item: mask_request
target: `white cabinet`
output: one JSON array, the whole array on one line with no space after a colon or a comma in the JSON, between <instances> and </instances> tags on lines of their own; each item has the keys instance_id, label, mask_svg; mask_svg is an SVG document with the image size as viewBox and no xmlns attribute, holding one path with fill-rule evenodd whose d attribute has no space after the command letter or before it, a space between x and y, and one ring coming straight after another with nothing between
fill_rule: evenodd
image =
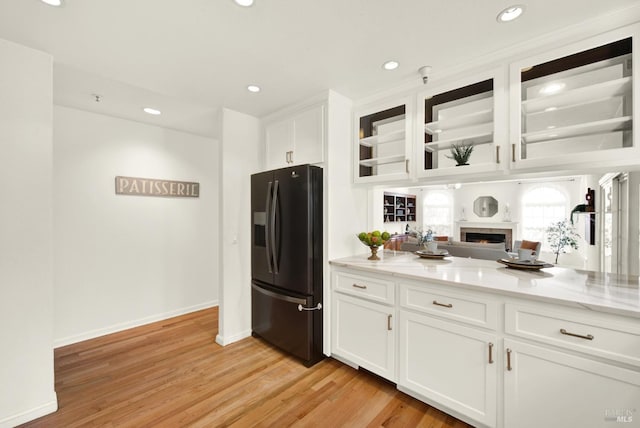
<instances>
[{"instance_id":1,"label":"white cabinet","mask_svg":"<svg viewBox=\"0 0 640 428\"><path fill-rule=\"evenodd\" d=\"M494 173L509 164L505 161L503 152L506 141L506 119L505 74L503 70L499 69L484 73L474 73L472 77L463 79L432 87L418 94L417 116L423 118L418 127L418 142L415 153L417 177L440 177ZM459 165L452 157L451 149L456 146L472 146L471 158Z\"/></svg>"},{"instance_id":2,"label":"white cabinet","mask_svg":"<svg viewBox=\"0 0 640 428\"><path fill-rule=\"evenodd\" d=\"M301 110L292 116L269 123L265 127L266 155L266 169L272 169L301 164L315 164L324 162L325 130L325 114L326 107L324 103Z\"/></svg>"},{"instance_id":3,"label":"white cabinet","mask_svg":"<svg viewBox=\"0 0 640 428\"><path fill-rule=\"evenodd\" d=\"M354 121L355 126L354 147L354 182L359 183L405 179L410 177L411 140L414 109L411 98L406 97L401 99L363 107L356 111Z\"/></svg>"},{"instance_id":4,"label":"white cabinet","mask_svg":"<svg viewBox=\"0 0 640 428\"><path fill-rule=\"evenodd\" d=\"M488 426L496 426L497 373L496 353L497 349L497 336L477 329L466 327L432 317L401 310L399 317L399 367L398 388L412 395L416 394L439 407L444 407Z\"/></svg>"},{"instance_id":5,"label":"white cabinet","mask_svg":"<svg viewBox=\"0 0 640 428\"><path fill-rule=\"evenodd\" d=\"M532 428L546 427L551 428L579 427L584 428L614 426L640 427L640 372L619 367L582 357L543 347L508 339L504 341L505 353L504 395L505 427Z\"/></svg>"},{"instance_id":6,"label":"white cabinet","mask_svg":"<svg viewBox=\"0 0 640 428\"><path fill-rule=\"evenodd\" d=\"M505 339L505 372L504 376L505 404L505 426L532 427L536 426L561 427L569 426L592 427L601 427L617 421L618 416L628 417L626 426L640 426L640 414L636 413L640 399L640 326L637 321L614 316L566 308L561 309L544 305L525 305L509 303L505 305L505 333L540 343L534 345L511 339Z\"/></svg>"},{"instance_id":7,"label":"white cabinet","mask_svg":"<svg viewBox=\"0 0 640 428\"><path fill-rule=\"evenodd\" d=\"M385 378L395 382L395 323L393 307L338 293L334 293L333 300L332 352L336 355L345 359Z\"/></svg>"},{"instance_id":8,"label":"white cabinet","mask_svg":"<svg viewBox=\"0 0 640 428\"><path fill-rule=\"evenodd\" d=\"M475 426L508 428L515 427L603 427L624 421L625 426L640 427L640 326L637 318L490 293L411 277L410 271L398 276L380 271L363 275L360 264L355 270L342 267L332 270L331 331L332 354L397 383L398 389Z\"/></svg>"},{"instance_id":9,"label":"white cabinet","mask_svg":"<svg viewBox=\"0 0 640 428\"><path fill-rule=\"evenodd\" d=\"M638 72L633 65L637 49L632 46L636 43L638 25L616 30L576 44L551 50L537 56L511 64L510 76L511 84L511 151L510 156L511 168L518 170L543 170L579 165L589 162L603 166L623 166L632 162L640 153L638 140L633 131L634 103L640 93L635 83Z\"/></svg>"}]
</instances>

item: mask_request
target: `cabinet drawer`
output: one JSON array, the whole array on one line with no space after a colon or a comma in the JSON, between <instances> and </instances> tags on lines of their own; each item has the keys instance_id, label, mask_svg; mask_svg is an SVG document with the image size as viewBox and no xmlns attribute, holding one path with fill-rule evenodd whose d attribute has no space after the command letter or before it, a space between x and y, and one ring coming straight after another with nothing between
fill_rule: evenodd
<instances>
[{"instance_id":1,"label":"cabinet drawer","mask_svg":"<svg viewBox=\"0 0 640 428\"><path fill-rule=\"evenodd\" d=\"M505 309L505 331L510 334L531 339L558 346L634 365L640 366L640 323L636 320L620 318L616 316L571 309L561 310L562 309L506 304Z\"/></svg>"},{"instance_id":2,"label":"cabinet drawer","mask_svg":"<svg viewBox=\"0 0 640 428\"><path fill-rule=\"evenodd\" d=\"M454 292L420 284L400 284L400 305L404 308L420 312L437 315L445 318L452 319L470 324L496 330L497 324L497 302L481 298L473 294Z\"/></svg>"},{"instance_id":3,"label":"cabinet drawer","mask_svg":"<svg viewBox=\"0 0 640 428\"><path fill-rule=\"evenodd\" d=\"M395 303L394 292L394 285L391 281L364 276L348 274L349 273L336 272L333 276L333 284L334 290L344 293L356 296L364 297L371 300L391 304Z\"/></svg>"}]
</instances>

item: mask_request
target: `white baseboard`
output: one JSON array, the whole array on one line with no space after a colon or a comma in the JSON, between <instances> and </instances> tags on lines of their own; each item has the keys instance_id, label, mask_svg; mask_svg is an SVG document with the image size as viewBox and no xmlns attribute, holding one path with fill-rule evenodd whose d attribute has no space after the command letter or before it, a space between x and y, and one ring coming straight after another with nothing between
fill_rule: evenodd
<instances>
[{"instance_id":1,"label":"white baseboard","mask_svg":"<svg viewBox=\"0 0 640 428\"><path fill-rule=\"evenodd\" d=\"M252 334L250 330L249 331L245 331L235 335L225 337L220 334L217 335L215 340L219 345L224 346L225 346L243 339L248 337Z\"/></svg>"},{"instance_id":2,"label":"white baseboard","mask_svg":"<svg viewBox=\"0 0 640 428\"><path fill-rule=\"evenodd\" d=\"M57 396L54 390L49 400L49 401L35 408L15 415L0 419L0 428L11 428L57 411L58 407Z\"/></svg>"},{"instance_id":3,"label":"white baseboard","mask_svg":"<svg viewBox=\"0 0 640 428\"><path fill-rule=\"evenodd\" d=\"M54 348L56 348L72 344L117 332L170 318L182 315L200 310L218 306L219 302L216 300L188 307L178 309L154 315L136 320L129 321L98 329L93 330L75 335L62 338L54 339Z\"/></svg>"}]
</instances>

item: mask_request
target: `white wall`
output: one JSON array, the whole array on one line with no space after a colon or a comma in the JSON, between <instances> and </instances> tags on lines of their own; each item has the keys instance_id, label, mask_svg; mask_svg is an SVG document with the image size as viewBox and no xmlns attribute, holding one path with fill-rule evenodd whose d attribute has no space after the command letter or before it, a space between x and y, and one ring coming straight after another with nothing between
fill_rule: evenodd
<instances>
[{"instance_id":1,"label":"white wall","mask_svg":"<svg viewBox=\"0 0 640 428\"><path fill-rule=\"evenodd\" d=\"M221 184L220 213L221 222L217 242L220 248L220 265L219 280L221 285L220 296L219 331L216 342L225 345L251 335L251 237L250 192L250 174L260 171L261 166L260 161L263 157L260 145L260 123L257 118L225 108L220 114L222 137L221 147L218 153L221 163L219 180Z\"/></svg>"},{"instance_id":2,"label":"white wall","mask_svg":"<svg viewBox=\"0 0 640 428\"><path fill-rule=\"evenodd\" d=\"M329 91L327 122L327 148L324 167L324 219L324 240L325 264L323 286L323 352L329 356L331 347L330 324L332 306L330 300L330 271L328 261L368 251L356 238L357 233L368 228L367 220L369 215L368 188L354 186L352 178L352 151L351 100L333 91Z\"/></svg>"},{"instance_id":3,"label":"white wall","mask_svg":"<svg viewBox=\"0 0 640 428\"><path fill-rule=\"evenodd\" d=\"M327 152L324 166L326 179L325 190L327 208L325 231L327 252L327 260L349 256L355 253L368 251L355 236L361 231L370 227L367 223L369 213L368 198L369 188L353 185L352 135L352 104L351 100L333 91L329 91L328 113ZM327 278L324 283L329 283Z\"/></svg>"},{"instance_id":4,"label":"white wall","mask_svg":"<svg viewBox=\"0 0 640 428\"><path fill-rule=\"evenodd\" d=\"M52 214L51 176L52 172L52 58L48 55L0 39L0 202L0 347L0 427L10 427L57 410L57 402L54 386L53 351Z\"/></svg>"},{"instance_id":5,"label":"white wall","mask_svg":"<svg viewBox=\"0 0 640 428\"><path fill-rule=\"evenodd\" d=\"M217 142L212 139L56 105L54 112L54 256L55 312L54 329L56 346L74 342L215 305L218 300L218 238L217 233L219 192ZM200 198L171 198L115 195L115 179L117 175L150 178L200 182Z\"/></svg>"}]
</instances>

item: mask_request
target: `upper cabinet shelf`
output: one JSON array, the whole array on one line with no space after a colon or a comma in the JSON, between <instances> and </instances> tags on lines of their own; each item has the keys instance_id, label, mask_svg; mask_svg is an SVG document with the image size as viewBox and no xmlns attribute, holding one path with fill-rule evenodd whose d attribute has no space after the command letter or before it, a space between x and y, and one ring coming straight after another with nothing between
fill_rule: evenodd
<instances>
[{"instance_id":1,"label":"upper cabinet shelf","mask_svg":"<svg viewBox=\"0 0 640 428\"><path fill-rule=\"evenodd\" d=\"M403 126L401 129L383 134L377 135L373 135L359 140L359 145L367 147L373 147L380 144L393 143L405 140L405 131Z\"/></svg>"},{"instance_id":2,"label":"upper cabinet shelf","mask_svg":"<svg viewBox=\"0 0 640 428\"><path fill-rule=\"evenodd\" d=\"M405 157L400 154L397 155L387 156L375 158L371 158L358 161L360 165L366 167L374 167L382 165L392 164L406 161L405 160Z\"/></svg>"},{"instance_id":3,"label":"upper cabinet shelf","mask_svg":"<svg viewBox=\"0 0 640 428\"><path fill-rule=\"evenodd\" d=\"M478 111L472 111L466 114L458 115L446 116L437 121L432 122L425 124L425 132L431 135L437 135L437 134L447 130L472 126L472 125L489 124L493 123L493 108L485 108Z\"/></svg>"},{"instance_id":4,"label":"upper cabinet shelf","mask_svg":"<svg viewBox=\"0 0 640 428\"><path fill-rule=\"evenodd\" d=\"M466 134L464 138L465 143L469 143L475 145L485 144L493 142L493 134L492 130L487 132L483 132L472 134ZM445 140L440 140L424 144L425 151L432 152L443 149L448 149L452 146L450 145L460 142L460 138L455 137Z\"/></svg>"},{"instance_id":5,"label":"upper cabinet shelf","mask_svg":"<svg viewBox=\"0 0 640 428\"><path fill-rule=\"evenodd\" d=\"M549 109L556 109L577 106L592 103L596 100L609 99L616 97L624 96L630 93L632 85L632 80L631 76L621 78L590 85L567 91L567 92L533 98L522 102L522 110L523 114L531 114L549 111Z\"/></svg>"},{"instance_id":6,"label":"upper cabinet shelf","mask_svg":"<svg viewBox=\"0 0 640 428\"><path fill-rule=\"evenodd\" d=\"M631 129L632 120L631 116L624 116L605 120L581 123L575 125L538 131L522 134L522 138L525 143L533 143L564 139L585 136L590 136L628 130Z\"/></svg>"}]
</instances>

